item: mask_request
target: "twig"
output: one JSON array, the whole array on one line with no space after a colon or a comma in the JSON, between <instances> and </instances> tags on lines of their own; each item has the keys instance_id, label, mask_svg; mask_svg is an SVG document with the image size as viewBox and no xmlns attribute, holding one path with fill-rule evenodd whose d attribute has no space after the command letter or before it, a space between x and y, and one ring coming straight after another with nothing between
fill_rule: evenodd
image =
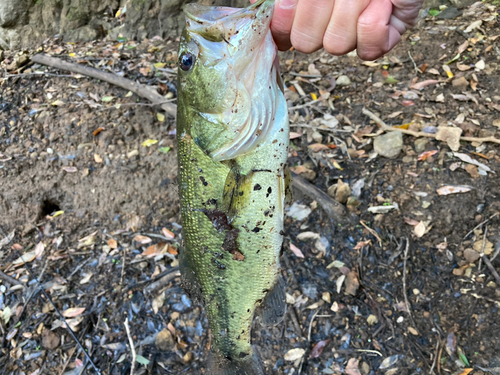
<instances>
[{"instance_id":1,"label":"twig","mask_svg":"<svg viewBox=\"0 0 500 375\"><path fill-rule=\"evenodd\" d=\"M59 375L61 375L63 374L71 359L76 349L76 346L70 350L68 354L68 358L63 367L59 373Z\"/></svg>"},{"instance_id":2,"label":"twig","mask_svg":"<svg viewBox=\"0 0 500 375\"><path fill-rule=\"evenodd\" d=\"M22 283L10 276L1 271L0 272L0 278L5 280L7 282L14 285L19 285L24 287L24 285Z\"/></svg>"},{"instance_id":3,"label":"twig","mask_svg":"<svg viewBox=\"0 0 500 375\"><path fill-rule=\"evenodd\" d=\"M488 225L487 227L486 225L483 236L483 240L481 252L480 254L481 258L479 259L478 270L480 273L482 266L482 257L484 257L484 252L487 240Z\"/></svg>"},{"instance_id":4,"label":"twig","mask_svg":"<svg viewBox=\"0 0 500 375\"><path fill-rule=\"evenodd\" d=\"M360 224L368 230L378 241L380 247L382 247L382 241L380 237L377 233L376 231L369 227L361 220L360 219Z\"/></svg>"},{"instance_id":5,"label":"twig","mask_svg":"<svg viewBox=\"0 0 500 375\"><path fill-rule=\"evenodd\" d=\"M406 129L396 128L388 125L376 115L364 107L361 112L371 119L385 131L399 131L404 134L410 135L416 137L423 137L436 139L436 134L431 134L422 132L418 132ZM464 141L471 142L483 143L488 142L500 144L500 139L499 139L492 136L488 137L484 137L480 138L474 137L460 137L460 140Z\"/></svg>"},{"instance_id":6,"label":"twig","mask_svg":"<svg viewBox=\"0 0 500 375\"><path fill-rule=\"evenodd\" d=\"M496 304L499 308L500 306L500 302L491 298L477 294L478 293L470 293L470 295L478 299L483 299L491 303Z\"/></svg>"},{"instance_id":7,"label":"twig","mask_svg":"<svg viewBox=\"0 0 500 375\"><path fill-rule=\"evenodd\" d=\"M298 175L292 172L292 182L293 186L307 196L316 201L320 205L330 218L337 222L341 224L348 224L348 214L346 208L341 204L335 201L327 195L327 194L320 190L310 183L306 181Z\"/></svg>"},{"instance_id":8,"label":"twig","mask_svg":"<svg viewBox=\"0 0 500 375\"><path fill-rule=\"evenodd\" d=\"M168 284L169 282L175 278L180 276L180 272L178 271L178 267L173 267L175 268L170 269L168 273L150 285L146 288L145 287L145 291L149 293L152 293L156 290L160 289L164 286Z\"/></svg>"},{"instance_id":9,"label":"twig","mask_svg":"<svg viewBox=\"0 0 500 375\"><path fill-rule=\"evenodd\" d=\"M435 354L435 357L433 361L432 365L429 371L429 374L433 375L434 373L434 368L436 365L438 357L438 354L441 342L439 338L438 337L437 342Z\"/></svg>"},{"instance_id":10,"label":"twig","mask_svg":"<svg viewBox=\"0 0 500 375\"><path fill-rule=\"evenodd\" d=\"M411 310L411 308L407 295L406 275L408 254L410 246L409 238L407 236L406 238L406 246L404 252L403 274L403 292L406 308L408 312L411 322L414 328L416 329Z\"/></svg>"},{"instance_id":11,"label":"twig","mask_svg":"<svg viewBox=\"0 0 500 375\"><path fill-rule=\"evenodd\" d=\"M135 289L149 283L155 282L161 279L165 276L179 270L179 267L174 267L170 269L161 273L154 278L148 280L144 280L137 283L136 284L127 286L123 291L124 294L130 290ZM177 274L174 276L177 277Z\"/></svg>"},{"instance_id":12,"label":"twig","mask_svg":"<svg viewBox=\"0 0 500 375\"><path fill-rule=\"evenodd\" d=\"M500 214L500 213L497 212L491 216L486 220L482 222L475 227L466 234L463 239L465 240L465 239L477 229L481 227L485 224L492 220L492 219Z\"/></svg>"},{"instance_id":13,"label":"twig","mask_svg":"<svg viewBox=\"0 0 500 375\"><path fill-rule=\"evenodd\" d=\"M159 105L168 114L174 117L176 116L176 106L171 103L165 103L165 98L157 92L153 87L141 84L119 76L115 74L106 72L90 67L84 66L79 64L71 63L43 54L39 54L31 57L31 60L37 63L53 67L59 69L81 74L104 81L131 91L139 96L147 99L156 105Z\"/></svg>"},{"instance_id":14,"label":"twig","mask_svg":"<svg viewBox=\"0 0 500 375\"><path fill-rule=\"evenodd\" d=\"M493 266L492 264L485 254L482 254L482 258L490 271L493 275L496 281L497 285L499 285L500 287L500 276Z\"/></svg>"},{"instance_id":15,"label":"twig","mask_svg":"<svg viewBox=\"0 0 500 375\"><path fill-rule=\"evenodd\" d=\"M120 286L123 285L124 275L125 269L126 259L125 255L126 251L127 250L123 249L122 258L122 268L120 282Z\"/></svg>"},{"instance_id":16,"label":"twig","mask_svg":"<svg viewBox=\"0 0 500 375\"><path fill-rule=\"evenodd\" d=\"M314 320L319 313L319 308L314 314L311 319L310 324L309 322L308 335L308 341L311 342L311 339L312 325L314 321Z\"/></svg>"},{"instance_id":17,"label":"twig","mask_svg":"<svg viewBox=\"0 0 500 375\"><path fill-rule=\"evenodd\" d=\"M134 375L135 366L136 358L136 354L134 344L131 336L129 327L128 323L128 319L125 319L124 323L126 330L132 355L132 361L131 366L130 375Z\"/></svg>"},{"instance_id":18,"label":"twig","mask_svg":"<svg viewBox=\"0 0 500 375\"><path fill-rule=\"evenodd\" d=\"M423 73L417 66L412 56L410 51L408 51L408 55L409 55L411 61L412 61L414 68L417 73Z\"/></svg>"},{"instance_id":19,"label":"twig","mask_svg":"<svg viewBox=\"0 0 500 375\"><path fill-rule=\"evenodd\" d=\"M292 110L298 109L310 106L317 103L321 101L320 99L316 99L318 100L313 100L304 104L298 105L293 107L289 107L288 109L289 111Z\"/></svg>"}]
</instances>

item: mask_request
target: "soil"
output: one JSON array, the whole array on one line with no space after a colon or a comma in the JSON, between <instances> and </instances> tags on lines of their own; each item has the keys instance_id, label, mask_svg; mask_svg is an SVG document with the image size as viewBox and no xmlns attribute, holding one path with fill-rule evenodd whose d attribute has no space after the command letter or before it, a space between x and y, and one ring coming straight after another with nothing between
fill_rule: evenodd
<instances>
[{"instance_id":1,"label":"soil","mask_svg":"<svg viewBox=\"0 0 500 375\"><path fill-rule=\"evenodd\" d=\"M478 2L453 19L440 20L427 14L391 53L373 63L364 63L354 56L332 57L321 51L307 56L291 50L281 56L282 71L287 89L293 135L289 166L321 190L332 192L341 181L362 191L347 193L351 224L334 223L312 199L294 190L294 202L313 211L302 221L287 216L282 271L287 283L288 310L283 323L265 328L256 316L252 339L269 374L500 374L500 283L492 270L500 271L500 169L499 144L460 141L458 152L490 168L491 172L460 160L445 142L404 135L401 153L391 160L373 153L373 139L379 128L361 112L365 107L391 125L427 132L446 124L463 130L464 136L500 138L500 47L498 7ZM64 313L80 342L103 374L125 374L131 371L132 357L124 321L128 321L137 356L135 374L205 374L209 341L206 315L202 307L194 305L181 287L177 269L181 230L176 181L177 172L175 122L137 96L103 82L31 64L3 70L0 90L0 365L4 374L71 374L96 373L35 281L34 274L59 311ZM176 97L175 67L177 42L156 38L139 43L107 40L83 44L48 42L44 47L49 54L116 73L157 87L167 98ZM465 192L443 196L437 191L444 186L461 187ZM3 68L25 52L6 51ZM419 81L439 80L420 89L410 87L417 76ZM24 252L33 275L17 259ZM491 262L490 269L480 256L482 251ZM469 25L481 20L479 27L468 31ZM454 77L448 77L442 65L448 66ZM459 48L469 41L455 62ZM13 232L12 242L1 241Z\"/></svg>"}]
</instances>

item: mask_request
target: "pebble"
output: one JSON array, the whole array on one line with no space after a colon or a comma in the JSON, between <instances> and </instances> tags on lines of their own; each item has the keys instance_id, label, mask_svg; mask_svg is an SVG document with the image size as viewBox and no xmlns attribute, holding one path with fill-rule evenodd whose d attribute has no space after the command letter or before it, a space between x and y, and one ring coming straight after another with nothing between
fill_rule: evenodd
<instances>
[{"instance_id":1,"label":"pebble","mask_svg":"<svg viewBox=\"0 0 500 375\"><path fill-rule=\"evenodd\" d=\"M392 159L398 157L402 149L403 145L403 137L402 132L398 131L393 131L380 136L379 136L374 139L374 149L377 154L384 157Z\"/></svg>"},{"instance_id":2,"label":"pebble","mask_svg":"<svg viewBox=\"0 0 500 375\"><path fill-rule=\"evenodd\" d=\"M336 85L339 86L347 86L351 85L351 82L350 78L346 75L340 75L336 80Z\"/></svg>"},{"instance_id":3,"label":"pebble","mask_svg":"<svg viewBox=\"0 0 500 375\"><path fill-rule=\"evenodd\" d=\"M468 263L473 263L479 259L480 255L478 252L472 249L469 248L465 250L463 254Z\"/></svg>"},{"instance_id":4,"label":"pebble","mask_svg":"<svg viewBox=\"0 0 500 375\"><path fill-rule=\"evenodd\" d=\"M136 149L133 150L127 153L127 158L131 158L135 156L139 155L139 151Z\"/></svg>"},{"instance_id":5,"label":"pebble","mask_svg":"<svg viewBox=\"0 0 500 375\"><path fill-rule=\"evenodd\" d=\"M338 180L337 188L335 194L335 200L340 203L344 204L348 201L347 200L351 194L351 190L348 184L343 182L342 180Z\"/></svg>"},{"instance_id":6,"label":"pebble","mask_svg":"<svg viewBox=\"0 0 500 375\"><path fill-rule=\"evenodd\" d=\"M429 142L427 138L420 138L414 141L414 148L417 153L421 153L424 152L428 143Z\"/></svg>"},{"instance_id":7,"label":"pebble","mask_svg":"<svg viewBox=\"0 0 500 375\"><path fill-rule=\"evenodd\" d=\"M52 153L53 155L53 151L54 152L52 148L47 148L47 153L51 155Z\"/></svg>"}]
</instances>

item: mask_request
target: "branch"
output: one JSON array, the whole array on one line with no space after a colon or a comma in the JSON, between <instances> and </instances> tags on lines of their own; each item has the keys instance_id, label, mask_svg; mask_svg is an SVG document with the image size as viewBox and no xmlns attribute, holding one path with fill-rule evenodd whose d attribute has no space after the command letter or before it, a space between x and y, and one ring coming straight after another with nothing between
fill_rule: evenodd
<instances>
[{"instance_id":1,"label":"branch","mask_svg":"<svg viewBox=\"0 0 500 375\"><path fill-rule=\"evenodd\" d=\"M53 67L59 69L73 72L104 81L130 91L143 98L147 99L153 103L153 105L158 105L168 114L174 118L176 115L176 105L174 104L165 102L165 98L157 92L153 87L141 84L128 79L124 78L112 73L108 73L94 68L72 63L44 54L38 54L31 57L31 61L41 64Z\"/></svg>"},{"instance_id":2,"label":"branch","mask_svg":"<svg viewBox=\"0 0 500 375\"><path fill-rule=\"evenodd\" d=\"M385 131L399 131L404 134L410 135L418 138L419 137L436 138L436 135L422 132L418 132L406 129L396 128L388 125L376 115L367 109L363 107L362 113L367 116L383 129ZM460 137L460 140L470 142L476 142L481 143L488 142L500 144L500 139L490 136L492 137L485 137L481 138L473 137Z\"/></svg>"}]
</instances>

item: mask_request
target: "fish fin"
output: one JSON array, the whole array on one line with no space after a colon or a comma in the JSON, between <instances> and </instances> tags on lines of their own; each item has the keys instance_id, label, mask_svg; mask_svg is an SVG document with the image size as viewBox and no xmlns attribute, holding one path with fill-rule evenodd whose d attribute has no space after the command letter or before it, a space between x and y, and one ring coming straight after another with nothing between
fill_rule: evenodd
<instances>
[{"instance_id":1,"label":"fish fin","mask_svg":"<svg viewBox=\"0 0 500 375\"><path fill-rule=\"evenodd\" d=\"M293 203L292 184L292 177L291 172L288 166L285 166L284 170L285 190L285 205L290 205Z\"/></svg>"},{"instance_id":2,"label":"fish fin","mask_svg":"<svg viewBox=\"0 0 500 375\"><path fill-rule=\"evenodd\" d=\"M266 375L260 358L256 351L252 347L251 353L245 357L232 359L220 358L215 353L210 353L208 364L210 374L215 375Z\"/></svg>"},{"instance_id":3,"label":"fish fin","mask_svg":"<svg viewBox=\"0 0 500 375\"><path fill-rule=\"evenodd\" d=\"M268 326L276 325L282 322L284 318L286 311L286 295L285 290L286 284L282 276L280 275L273 287L266 295L262 304L262 319L264 324Z\"/></svg>"}]
</instances>

